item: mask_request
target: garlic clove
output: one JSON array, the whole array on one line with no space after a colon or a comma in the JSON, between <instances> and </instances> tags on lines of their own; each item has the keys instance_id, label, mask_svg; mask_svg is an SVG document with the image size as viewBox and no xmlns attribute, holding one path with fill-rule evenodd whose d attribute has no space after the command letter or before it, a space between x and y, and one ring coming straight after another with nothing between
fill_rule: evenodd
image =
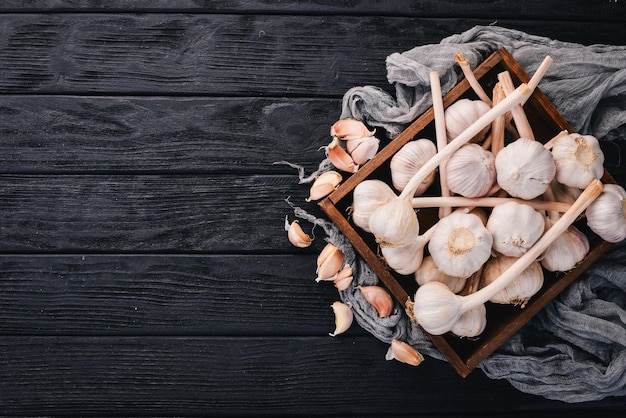
<instances>
[{"instance_id":1,"label":"garlic clove","mask_svg":"<svg viewBox=\"0 0 626 418\"><path fill-rule=\"evenodd\" d=\"M490 106L486 103L480 100L460 99L455 102L446 108L444 115L445 117L448 142L450 142L464 131L469 126L490 110ZM475 136L471 141L480 141L491 126L488 126Z\"/></svg>"},{"instance_id":2,"label":"garlic clove","mask_svg":"<svg viewBox=\"0 0 626 418\"><path fill-rule=\"evenodd\" d=\"M291 243L295 246L299 248L305 248L311 245L313 239L304 232L301 227L298 221L296 220L291 223L288 222L287 218L285 218L285 229L288 233L288 238Z\"/></svg>"},{"instance_id":3,"label":"garlic clove","mask_svg":"<svg viewBox=\"0 0 626 418\"><path fill-rule=\"evenodd\" d=\"M334 312L335 316L335 329L333 333L329 333L330 336L334 337L347 331L350 327L353 321L353 313L351 309L347 305L341 302L337 301L330 305Z\"/></svg>"},{"instance_id":4,"label":"garlic clove","mask_svg":"<svg viewBox=\"0 0 626 418\"><path fill-rule=\"evenodd\" d=\"M407 143L396 152L390 161L390 167L393 187L398 191L402 191L416 172L431 158L438 152L434 143L427 139L421 138ZM434 171L425 178L416 190L415 195L422 195L434 181L435 177Z\"/></svg>"},{"instance_id":5,"label":"garlic clove","mask_svg":"<svg viewBox=\"0 0 626 418\"><path fill-rule=\"evenodd\" d=\"M481 304L468 310L461 315L450 331L458 337L467 338L475 337L481 334L486 327L487 321L485 304Z\"/></svg>"},{"instance_id":6,"label":"garlic clove","mask_svg":"<svg viewBox=\"0 0 626 418\"><path fill-rule=\"evenodd\" d=\"M339 120L332 125L330 129L330 134L332 137L336 137L340 139L347 140L371 136L375 135L375 130L369 131L363 122L349 118Z\"/></svg>"},{"instance_id":7,"label":"garlic clove","mask_svg":"<svg viewBox=\"0 0 626 418\"><path fill-rule=\"evenodd\" d=\"M462 277L451 276L441 271L434 262L431 255L424 257L419 267L415 272L415 281L420 286L429 281L437 281L443 283L450 288L453 293L458 293L463 289L466 283L467 279Z\"/></svg>"},{"instance_id":8,"label":"garlic clove","mask_svg":"<svg viewBox=\"0 0 626 418\"><path fill-rule=\"evenodd\" d=\"M405 342L393 339L385 357L386 360L397 360L404 363L414 366L418 366L425 358L416 350L411 346Z\"/></svg>"},{"instance_id":9,"label":"garlic clove","mask_svg":"<svg viewBox=\"0 0 626 418\"><path fill-rule=\"evenodd\" d=\"M355 139L351 139L346 142L346 147L348 152L351 156L355 164L360 165L364 164L372 158L374 157L378 150L380 142L378 138L372 136L368 137L364 137Z\"/></svg>"},{"instance_id":10,"label":"garlic clove","mask_svg":"<svg viewBox=\"0 0 626 418\"><path fill-rule=\"evenodd\" d=\"M390 295L386 290L379 286L373 285L369 285L367 286L360 286L358 287L367 302L371 304L376 310L379 317L384 318L390 316L393 310L393 301Z\"/></svg>"},{"instance_id":11,"label":"garlic clove","mask_svg":"<svg viewBox=\"0 0 626 418\"><path fill-rule=\"evenodd\" d=\"M590 247L589 241L586 235L584 234L572 224L564 233L551 244L543 255L540 262L543 267L550 271L559 271L563 272L571 269L585 257L589 251ZM547 219L546 224L548 229L554 221Z\"/></svg>"},{"instance_id":12,"label":"garlic clove","mask_svg":"<svg viewBox=\"0 0 626 418\"><path fill-rule=\"evenodd\" d=\"M340 146L338 139L334 138L331 142L326 148L326 154L329 159L334 166L338 169L346 172L353 173L357 171L358 167L352 158L342 146Z\"/></svg>"},{"instance_id":13,"label":"garlic clove","mask_svg":"<svg viewBox=\"0 0 626 418\"><path fill-rule=\"evenodd\" d=\"M494 295L489 299L492 303L518 305L523 308L531 297L535 295L541 288L544 282L544 277L542 268L538 261L533 261L530 265L523 270L520 274L505 287ZM512 265L518 260L518 257L511 257L499 255L490 259L484 266L480 282L480 289L484 288L494 281Z\"/></svg>"},{"instance_id":14,"label":"garlic clove","mask_svg":"<svg viewBox=\"0 0 626 418\"><path fill-rule=\"evenodd\" d=\"M606 184L604 190L596 200L587 208L586 213L587 223L591 230L598 235L604 240L611 243L616 243L626 239L626 191L622 186L615 184Z\"/></svg>"},{"instance_id":15,"label":"garlic clove","mask_svg":"<svg viewBox=\"0 0 626 418\"><path fill-rule=\"evenodd\" d=\"M512 196L527 200L533 199L543 194L555 176L556 168L552 154L541 143L525 138L519 138L499 151L495 159L495 164L497 176L497 183Z\"/></svg>"},{"instance_id":16,"label":"garlic clove","mask_svg":"<svg viewBox=\"0 0 626 418\"><path fill-rule=\"evenodd\" d=\"M472 214L460 212L455 212L441 219L435 226L428 247L432 259L441 271L451 276L466 278L479 269L487 260L491 253L493 238L491 234L485 227L479 217Z\"/></svg>"},{"instance_id":17,"label":"garlic clove","mask_svg":"<svg viewBox=\"0 0 626 418\"><path fill-rule=\"evenodd\" d=\"M333 280L335 286L340 292L349 288L353 281L353 272L351 266L346 266L339 272Z\"/></svg>"},{"instance_id":18,"label":"garlic clove","mask_svg":"<svg viewBox=\"0 0 626 418\"><path fill-rule=\"evenodd\" d=\"M331 170L323 173L316 179L311 187L309 192L309 196L306 200L307 202L311 201L318 200L328 195L333 192L342 181L342 176L337 171Z\"/></svg>"},{"instance_id":19,"label":"garlic clove","mask_svg":"<svg viewBox=\"0 0 626 418\"><path fill-rule=\"evenodd\" d=\"M317 257L317 268L316 272L318 276L316 281L327 280L333 280L341 269L344 263L344 253L331 243L328 243Z\"/></svg>"},{"instance_id":20,"label":"garlic clove","mask_svg":"<svg viewBox=\"0 0 626 418\"><path fill-rule=\"evenodd\" d=\"M556 178L559 182L568 186L579 188L584 188L594 179L600 179L604 173L604 155L600 148L598 140L594 136L588 135L581 135L577 133L573 133L568 135L564 135L557 138L552 148L552 153L556 166Z\"/></svg>"},{"instance_id":21,"label":"garlic clove","mask_svg":"<svg viewBox=\"0 0 626 418\"><path fill-rule=\"evenodd\" d=\"M503 255L519 257L529 250L541 236L545 229L545 223L544 216L529 205L512 201L497 205L493 208L486 225L487 229L493 236L493 249Z\"/></svg>"},{"instance_id":22,"label":"garlic clove","mask_svg":"<svg viewBox=\"0 0 626 418\"><path fill-rule=\"evenodd\" d=\"M477 197L484 196L492 187L496 179L495 159L493 155L490 151L483 149L479 144L467 144L458 149L446 162L446 172L447 170L446 182L447 186L451 192L467 197Z\"/></svg>"}]
</instances>

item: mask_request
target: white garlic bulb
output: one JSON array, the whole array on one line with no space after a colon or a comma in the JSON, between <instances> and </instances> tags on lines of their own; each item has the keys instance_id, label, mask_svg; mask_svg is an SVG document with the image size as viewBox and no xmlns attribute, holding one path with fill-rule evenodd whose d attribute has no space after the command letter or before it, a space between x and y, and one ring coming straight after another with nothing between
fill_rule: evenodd
<instances>
[{"instance_id":1,"label":"white garlic bulb","mask_svg":"<svg viewBox=\"0 0 626 418\"><path fill-rule=\"evenodd\" d=\"M464 131L468 127L486 113L490 110L490 106L484 102L480 100L461 99L456 101L447 108L444 113L446 124L446 130L448 142L450 142ZM489 126L480 132L473 140L477 141L483 138Z\"/></svg>"},{"instance_id":2,"label":"white garlic bulb","mask_svg":"<svg viewBox=\"0 0 626 418\"><path fill-rule=\"evenodd\" d=\"M467 197L477 197L484 196L492 187L496 178L495 159L493 155L490 151L483 149L479 144L466 144L458 150L447 160L446 165L447 174L446 183L451 192Z\"/></svg>"},{"instance_id":3,"label":"white garlic bulb","mask_svg":"<svg viewBox=\"0 0 626 418\"><path fill-rule=\"evenodd\" d=\"M528 251L541 236L545 229L545 225L544 216L527 204L512 201L500 204L494 207L487 221L487 228L493 236L493 249L503 255L519 257Z\"/></svg>"},{"instance_id":4,"label":"white garlic bulb","mask_svg":"<svg viewBox=\"0 0 626 418\"><path fill-rule=\"evenodd\" d=\"M497 155L495 159L497 178L497 183L512 196L528 200L533 199L543 194L555 176L556 168L552 155L541 143L525 138L519 138L502 149Z\"/></svg>"},{"instance_id":5,"label":"white garlic bulb","mask_svg":"<svg viewBox=\"0 0 626 418\"><path fill-rule=\"evenodd\" d=\"M554 179L551 183L550 187L554 195L554 199L559 202L567 203L572 204L578 197L581 194L582 190L578 188L565 185L561 183Z\"/></svg>"},{"instance_id":6,"label":"white garlic bulb","mask_svg":"<svg viewBox=\"0 0 626 418\"><path fill-rule=\"evenodd\" d=\"M371 179L360 182L353 190L353 202L351 212L353 222L359 227L367 232L372 232L369 228L369 219L373 211L383 205L397 198L396 194L393 191L386 183L380 180Z\"/></svg>"},{"instance_id":7,"label":"white garlic bulb","mask_svg":"<svg viewBox=\"0 0 626 418\"><path fill-rule=\"evenodd\" d=\"M489 257L491 253L493 239L491 233L487 230L478 216L472 214L460 212L455 212L441 219L433 228L432 236L428 245L428 249L434 262L442 272L452 276L467 278L481 267Z\"/></svg>"},{"instance_id":8,"label":"white garlic bulb","mask_svg":"<svg viewBox=\"0 0 626 418\"><path fill-rule=\"evenodd\" d=\"M626 191L622 186L615 184L606 184L603 191L600 195L586 210L587 223L591 230L607 242L616 243L626 239Z\"/></svg>"},{"instance_id":9,"label":"white garlic bulb","mask_svg":"<svg viewBox=\"0 0 626 418\"><path fill-rule=\"evenodd\" d=\"M487 322L486 309L485 304L481 304L464 312L456 322L450 331L457 336L469 338L478 336L483 332L486 327Z\"/></svg>"},{"instance_id":10,"label":"white garlic bulb","mask_svg":"<svg viewBox=\"0 0 626 418\"><path fill-rule=\"evenodd\" d=\"M403 246L411 243L415 240L419 233L419 223L417 217L410 200L395 198L394 200L379 207L372 212L369 219L369 228L380 247L391 246Z\"/></svg>"},{"instance_id":11,"label":"white garlic bulb","mask_svg":"<svg viewBox=\"0 0 626 418\"><path fill-rule=\"evenodd\" d=\"M402 191L416 172L429 160L437 153L436 147L434 143L427 139L421 138L407 143L398 150L390 160L390 166L392 182L393 187L398 191ZM424 193L433 182L436 174L433 172L425 178L416 190L415 195L420 195Z\"/></svg>"},{"instance_id":12,"label":"white garlic bulb","mask_svg":"<svg viewBox=\"0 0 626 418\"><path fill-rule=\"evenodd\" d=\"M559 182L571 187L584 188L594 179L600 179L604 172L604 155L600 148L598 141L594 136L572 133L572 134L560 136L555 142L552 149L553 158L556 164L556 178Z\"/></svg>"},{"instance_id":13,"label":"white garlic bulb","mask_svg":"<svg viewBox=\"0 0 626 418\"><path fill-rule=\"evenodd\" d=\"M585 257L589 251L590 247L589 241L586 235L579 230L572 224L566 231L551 244L543 255L540 262L543 267L550 271L559 271L563 272L571 269ZM549 228L554 221L547 219L545 225Z\"/></svg>"},{"instance_id":14,"label":"white garlic bulb","mask_svg":"<svg viewBox=\"0 0 626 418\"><path fill-rule=\"evenodd\" d=\"M543 271L538 261L535 260L527 267L514 279L498 292L489 299L492 303L519 305L523 308L531 297L535 295L540 290L543 285L544 280ZM484 266L480 284L481 289L493 282L512 265L518 260L518 257L501 256L491 257Z\"/></svg>"},{"instance_id":15,"label":"white garlic bulb","mask_svg":"<svg viewBox=\"0 0 626 418\"><path fill-rule=\"evenodd\" d=\"M388 266L399 274L408 275L415 273L422 263L424 247L424 243L419 240L416 240L406 245L398 246L381 246L380 250L383 257Z\"/></svg>"},{"instance_id":16,"label":"white garlic bulb","mask_svg":"<svg viewBox=\"0 0 626 418\"><path fill-rule=\"evenodd\" d=\"M422 285L427 282L432 281L438 281L447 285L453 293L458 293L463 289L468 278L462 277L457 277L448 275L441 271L434 262L430 255L423 258L421 264L415 273L415 279L418 285Z\"/></svg>"}]
</instances>

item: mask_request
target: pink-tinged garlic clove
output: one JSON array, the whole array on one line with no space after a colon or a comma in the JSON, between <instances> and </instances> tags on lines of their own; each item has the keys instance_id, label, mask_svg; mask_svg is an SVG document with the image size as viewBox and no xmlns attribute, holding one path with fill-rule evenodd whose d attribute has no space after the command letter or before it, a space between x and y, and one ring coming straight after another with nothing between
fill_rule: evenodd
<instances>
[{"instance_id":1,"label":"pink-tinged garlic clove","mask_svg":"<svg viewBox=\"0 0 626 418\"><path fill-rule=\"evenodd\" d=\"M366 137L348 140L346 143L346 147L355 164L362 165L375 156L378 150L380 142L378 138L371 136L370 137Z\"/></svg>"},{"instance_id":2,"label":"pink-tinged garlic clove","mask_svg":"<svg viewBox=\"0 0 626 418\"><path fill-rule=\"evenodd\" d=\"M309 197L305 199L307 202L321 199L333 192L342 181L342 175L335 171L331 170L321 174L314 182L310 189L309 193Z\"/></svg>"},{"instance_id":3,"label":"pink-tinged garlic clove","mask_svg":"<svg viewBox=\"0 0 626 418\"><path fill-rule=\"evenodd\" d=\"M334 312L335 316L335 329L333 333L329 333L330 336L334 337L347 331L350 327L353 321L353 313L349 306L341 302L337 301L330 305Z\"/></svg>"},{"instance_id":4,"label":"pink-tinged garlic clove","mask_svg":"<svg viewBox=\"0 0 626 418\"><path fill-rule=\"evenodd\" d=\"M393 312L393 301L390 295L386 290L379 286L373 285L361 286L358 287L364 297L376 310L380 318L388 317Z\"/></svg>"},{"instance_id":5,"label":"pink-tinged garlic clove","mask_svg":"<svg viewBox=\"0 0 626 418\"><path fill-rule=\"evenodd\" d=\"M298 221L297 220L290 223L288 221L285 217L285 229L287 232L289 241L295 246L299 248L305 248L310 246L313 240L312 238L303 231Z\"/></svg>"},{"instance_id":6,"label":"pink-tinged garlic clove","mask_svg":"<svg viewBox=\"0 0 626 418\"><path fill-rule=\"evenodd\" d=\"M340 292L349 288L353 281L353 272L351 266L346 266L339 272L333 280L335 286Z\"/></svg>"},{"instance_id":7,"label":"pink-tinged garlic clove","mask_svg":"<svg viewBox=\"0 0 626 418\"><path fill-rule=\"evenodd\" d=\"M342 251L338 249L334 244L328 243L322 250L317 259L317 268L316 272L318 277L317 277L316 281L327 280L333 280L336 276L343 266L345 257Z\"/></svg>"},{"instance_id":8,"label":"pink-tinged garlic clove","mask_svg":"<svg viewBox=\"0 0 626 418\"><path fill-rule=\"evenodd\" d=\"M369 131L363 122L349 118L339 120L332 125L330 131L330 135L339 139L347 140L371 136L375 135L375 131Z\"/></svg>"},{"instance_id":9,"label":"pink-tinged garlic clove","mask_svg":"<svg viewBox=\"0 0 626 418\"><path fill-rule=\"evenodd\" d=\"M334 166L338 169L346 172L353 173L358 170L358 166L347 152L339 143L338 139L334 138L331 142L326 148L326 154L329 159Z\"/></svg>"},{"instance_id":10,"label":"pink-tinged garlic clove","mask_svg":"<svg viewBox=\"0 0 626 418\"><path fill-rule=\"evenodd\" d=\"M405 342L399 340L393 339L389 348L385 356L386 360L395 360L414 366L418 366L425 358L416 350L411 346Z\"/></svg>"}]
</instances>

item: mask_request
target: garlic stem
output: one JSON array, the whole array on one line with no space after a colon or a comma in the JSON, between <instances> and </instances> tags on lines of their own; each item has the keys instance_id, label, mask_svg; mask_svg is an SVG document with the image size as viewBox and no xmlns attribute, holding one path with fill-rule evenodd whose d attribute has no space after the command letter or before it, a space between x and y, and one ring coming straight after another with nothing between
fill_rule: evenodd
<instances>
[{"instance_id":1,"label":"garlic stem","mask_svg":"<svg viewBox=\"0 0 626 418\"><path fill-rule=\"evenodd\" d=\"M603 184L597 179L592 181L570 208L535 244L492 283L472 294L465 296L460 296L453 293L444 284L437 282L429 282L419 287L414 297L413 312L417 321L426 332L437 335L444 334L452 329L463 313L486 302L503 289L517 277L545 251L577 218L593 201L603 190Z\"/></svg>"},{"instance_id":2,"label":"garlic stem","mask_svg":"<svg viewBox=\"0 0 626 418\"><path fill-rule=\"evenodd\" d=\"M430 73L430 80L435 123L437 150L440 151L448 144L447 139L445 118L443 101L439 75L435 70ZM439 172L441 195L445 197L450 196L450 191L447 185L447 178L446 159L439 164ZM439 218L445 217L451 213L451 207L447 206L441 206L439 210Z\"/></svg>"},{"instance_id":3,"label":"garlic stem","mask_svg":"<svg viewBox=\"0 0 626 418\"><path fill-rule=\"evenodd\" d=\"M526 115L521 104L513 107L511 110L515 124L520 135L522 137L535 140L535 137ZM498 79L506 95L511 94L514 90L514 85L511 77L509 71L505 71L498 74Z\"/></svg>"},{"instance_id":4,"label":"garlic stem","mask_svg":"<svg viewBox=\"0 0 626 418\"><path fill-rule=\"evenodd\" d=\"M460 51L455 54L455 60L459 65L466 79L470 85L472 89L480 99L486 103L491 106L492 102L476 78L467 60Z\"/></svg>"},{"instance_id":5,"label":"garlic stem","mask_svg":"<svg viewBox=\"0 0 626 418\"><path fill-rule=\"evenodd\" d=\"M495 119L492 123L491 135L492 139L491 144L491 151L494 157L498 155L497 154L504 146L504 134L506 122L506 115L501 115ZM493 90L493 104L496 105L501 102L505 95L504 91L501 84L497 83Z\"/></svg>"},{"instance_id":6,"label":"garlic stem","mask_svg":"<svg viewBox=\"0 0 626 418\"><path fill-rule=\"evenodd\" d=\"M543 77L553 62L552 58L548 54L544 59L539 66L527 84L530 89L534 91L537 87L540 81Z\"/></svg>"},{"instance_id":7,"label":"garlic stem","mask_svg":"<svg viewBox=\"0 0 626 418\"><path fill-rule=\"evenodd\" d=\"M561 137L569 134L570 133L566 130L564 130L560 132L555 136L549 140L544 144L544 147L549 150L553 147L557 140Z\"/></svg>"},{"instance_id":8,"label":"garlic stem","mask_svg":"<svg viewBox=\"0 0 626 418\"><path fill-rule=\"evenodd\" d=\"M598 180L593 180L572 205L543 235L533 246L493 282L489 285L478 291L465 297L461 302L461 311L463 312L487 301L504 288L519 275L547 249L553 241L560 237L587 207L599 196L603 189L603 184Z\"/></svg>"},{"instance_id":9,"label":"garlic stem","mask_svg":"<svg viewBox=\"0 0 626 418\"><path fill-rule=\"evenodd\" d=\"M559 202L553 200L549 201L539 200L526 200L514 198L500 197L486 197L470 198L458 196L441 197L437 196L432 197L428 196L420 196L412 199L412 204L413 208L422 208L439 207L443 205L453 207L494 207L500 204L513 201L514 202L528 205L537 210L543 210L561 212L566 212L571 206L569 203Z\"/></svg>"},{"instance_id":10,"label":"garlic stem","mask_svg":"<svg viewBox=\"0 0 626 418\"><path fill-rule=\"evenodd\" d=\"M506 113L514 106L520 103L532 93L526 84L521 84L513 93L505 98L497 105L493 107L460 134L430 159L416 172L400 195L400 199L409 199L413 197L415 190L426 177L440 165L440 163L449 157L463 145L469 141L496 118L501 115Z\"/></svg>"}]
</instances>

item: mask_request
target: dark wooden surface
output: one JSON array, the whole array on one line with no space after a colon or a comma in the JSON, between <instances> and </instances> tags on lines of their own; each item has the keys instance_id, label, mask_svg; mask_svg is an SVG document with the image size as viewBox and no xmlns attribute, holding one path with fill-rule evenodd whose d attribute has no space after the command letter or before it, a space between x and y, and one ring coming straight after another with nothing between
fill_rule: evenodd
<instances>
[{"instance_id":1,"label":"dark wooden surface","mask_svg":"<svg viewBox=\"0 0 626 418\"><path fill-rule=\"evenodd\" d=\"M477 25L496 24L566 41L626 45L626 8L623 2L555 1L272 1L48 1L2 1L0 12L0 415L100 415L399 416L538 415L607 414L623 411L626 401L617 397L586 404L565 404L518 392L506 382L490 380L478 370L462 380L448 364L430 358L417 368L383 360L388 346L355 325L344 335L331 339L335 319L329 306L338 297L332 285L314 283L315 256L324 244L321 238L305 251L290 246L282 230L285 215L292 214L285 199L301 203L309 190L296 182L295 171L274 161L290 160L313 170L324 155L318 148L328 142L328 128L339 115L343 93L352 86L371 84L386 88L385 56L439 40ZM623 173L618 160L608 160L608 169L619 178Z\"/></svg>"}]
</instances>

